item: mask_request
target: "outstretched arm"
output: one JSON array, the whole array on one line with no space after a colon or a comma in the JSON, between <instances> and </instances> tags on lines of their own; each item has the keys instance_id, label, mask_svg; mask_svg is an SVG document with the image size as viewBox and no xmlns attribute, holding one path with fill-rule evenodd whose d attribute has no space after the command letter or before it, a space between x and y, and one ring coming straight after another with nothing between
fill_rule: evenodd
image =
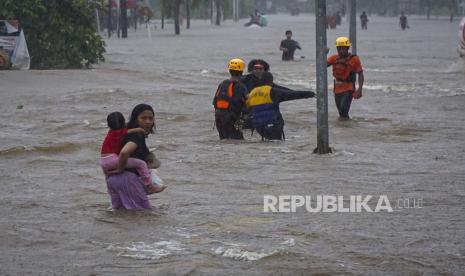
<instances>
[{"instance_id":1,"label":"outstretched arm","mask_svg":"<svg viewBox=\"0 0 465 276\"><path fill-rule=\"evenodd\" d=\"M273 87L271 91L271 97L273 101L273 102L278 103L285 101L300 99L307 98L315 97L315 93L311 91L303 91L285 90Z\"/></svg>"},{"instance_id":2,"label":"outstretched arm","mask_svg":"<svg viewBox=\"0 0 465 276\"><path fill-rule=\"evenodd\" d=\"M276 88L284 90L288 90L293 91L292 89L286 87L273 83L273 88Z\"/></svg>"},{"instance_id":3,"label":"outstretched arm","mask_svg":"<svg viewBox=\"0 0 465 276\"><path fill-rule=\"evenodd\" d=\"M140 133L147 134L147 131L142 128L131 128L133 129L128 129L128 133L134 133L138 132Z\"/></svg>"}]
</instances>

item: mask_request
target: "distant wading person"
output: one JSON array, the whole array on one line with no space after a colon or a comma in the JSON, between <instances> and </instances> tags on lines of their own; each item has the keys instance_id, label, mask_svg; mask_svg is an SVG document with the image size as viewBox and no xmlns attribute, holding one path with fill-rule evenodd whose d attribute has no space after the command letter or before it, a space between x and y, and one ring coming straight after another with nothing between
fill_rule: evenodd
<instances>
[{"instance_id":1,"label":"distant wading person","mask_svg":"<svg viewBox=\"0 0 465 276\"><path fill-rule=\"evenodd\" d=\"M125 170L129 157L144 160L151 155L146 145L145 140L146 136L138 132L125 134L123 141L123 145L119 155L117 170L106 171L106 180L108 192L110 196L113 209L148 209L152 206L149 201L140 178L135 170L131 169ZM155 116L152 106L145 104L139 104L133 110L127 127L130 129L137 128L142 128L148 133L153 133L155 125Z\"/></svg>"},{"instance_id":2,"label":"distant wading person","mask_svg":"<svg viewBox=\"0 0 465 276\"><path fill-rule=\"evenodd\" d=\"M402 30L408 29L409 28L407 16L405 15L403 11L402 10L401 15L399 19L399 24Z\"/></svg>"},{"instance_id":3,"label":"distant wading person","mask_svg":"<svg viewBox=\"0 0 465 276\"><path fill-rule=\"evenodd\" d=\"M363 30L367 30L368 17L365 11L364 10L360 16L361 25L361 29Z\"/></svg>"},{"instance_id":4,"label":"distant wading person","mask_svg":"<svg viewBox=\"0 0 465 276\"><path fill-rule=\"evenodd\" d=\"M282 40L280 44L280 50L283 51L282 56L282 60L285 61L289 61L294 60L294 54L296 49L302 50L298 42L294 40L292 40L292 31L290 30L285 31L286 39Z\"/></svg>"},{"instance_id":5,"label":"distant wading person","mask_svg":"<svg viewBox=\"0 0 465 276\"><path fill-rule=\"evenodd\" d=\"M245 110L245 100L248 92L246 86L241 81L241 77L245 67L245 62L240 59L231 59L228 64L228 67L231 77L223 81L217 88L213 101L213 105L215 109L215 123L220 139L237 139L241 140L244 139L242 131L236 127L236 123L241 117L242 112Z\"/></svg>"},{"instance_id":6,"label":"distant wading person","mask_svg":"<svg viewBox=\"0 0 465 276\"><path fill-rule=\"evenodd\" d=\"M332 71L334 79L334 88L335 100L339 115L339 121L345 121L350 119L349 114L352 99L358 99L362 97L362 91L364 80L363 69L359 57L350 53L349 50L351 43L347 37L338 37L336 41L337 54L330 56L327 60L327 67L332 66ZM357 77L358 74L358 89L355 89L355 84Z\"/></svg>"},{"instance_id":7,"label":"distant wading person","mask_svg":"<svg viewBox=\"0 0 465 276\"><path fill-rule=\"evenodd\" d=\"M261 59L253 59L248 63L247 70L249 74L245 75L241 77L241 82L246 85L249 94L253 88L254 88L260 85L261 81L261 76L264 71L269 72L270 68L269 64L265 61ZM273 83L273 87L279 88L287 90L291 90L290 89Z\"/></svg>"}]
</instances>

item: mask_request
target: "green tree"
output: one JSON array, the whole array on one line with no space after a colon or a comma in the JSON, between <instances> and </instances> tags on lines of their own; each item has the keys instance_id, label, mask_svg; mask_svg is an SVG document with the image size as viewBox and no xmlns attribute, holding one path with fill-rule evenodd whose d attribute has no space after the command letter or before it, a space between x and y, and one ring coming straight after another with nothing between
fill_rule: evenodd
<instances>
[{"instance_id":1,"label":"green tree","mask_svg":"<svg viewBox=\"0 0 465 276\"><path fill-rule=\"evenodd\" d=\"M10 20L19 20L24 31L31 59L31 68L36 69L67 68L83 68L104 60L103 54L105 51L104 42L100 36L96 34L95 27L95 20L93 16L95 9L101 5L101 0L1 0L0 9L0 18Z\"/></svg>"}]
</instances>

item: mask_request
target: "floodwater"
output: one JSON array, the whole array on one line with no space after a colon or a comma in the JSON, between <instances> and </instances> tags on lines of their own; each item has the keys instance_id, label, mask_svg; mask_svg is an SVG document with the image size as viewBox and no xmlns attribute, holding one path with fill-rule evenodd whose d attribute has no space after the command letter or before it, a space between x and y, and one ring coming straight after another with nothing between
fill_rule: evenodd
<instances>
[{"instance_id":1,"label":"floodwater","mask_svg":"<svg viewBox=\"0 0 465 276\"><path fill-rule=\"evenodd\" d=\"M229 58L262 58L269 61L276 83L298 89L315 89L315 17L303 14L298 17L270 16L268 28L245 28L228 20L220 27L210 25L209 21L193 21L191 30L182 29L182 36L174 36L172 25L152 31L152 39L148 40L146 30L130 31L128 40L113 38L107 40L106 62L91 70L8 71L0 73L0 176L0 274L5 275L156 275L219 275L223 274L254 275L364 274L369 275L459 275L465 273L465 122L465 68L456 51L458 22L438 19L409 18L411 29L400 31L397 18L371 17L367 31L358 30L358 52L365 70L364 97L352 105L352 122L338 123L333 97L329 97L330 144L335 153L321 156L311 153L316 146L316 101L311 99L282 103L282 111L286 121L286 142L261 142L257 134L245 133L246 141L219 141L213 126L212 96L218 83L227 76L225 68ZM103 176L98 165L100 143L106 133L106 114L118 110L128 117L132 108L142 102L152 104L156 111L157 131L147 140L163 162L159 172L169 186L165 192L150 196L154 209L147 211L112 211ZM264 213L264 195L341 195L347 201L351 195L388 196L394 212L311 213L300 207L295 213ZM304 49L296 53L298 61L285 63L280 60L279 43L289 28ZM328 45L332 45L337 36L347 34L347 25L328 32ZM422 201L421 208L400 208L404 199Z\"/></svg>"}]
</instances>

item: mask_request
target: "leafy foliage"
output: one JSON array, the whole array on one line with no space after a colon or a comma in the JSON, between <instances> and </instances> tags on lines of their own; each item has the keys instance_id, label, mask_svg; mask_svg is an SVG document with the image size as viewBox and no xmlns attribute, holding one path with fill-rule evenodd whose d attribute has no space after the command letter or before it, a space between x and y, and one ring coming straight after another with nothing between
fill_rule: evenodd
<instances>
[{"instance_id":1,"label":"leafy foliage","mask_svg":"<svg viewBox=\"0 0 465 276\"><path fill-rule=\"evenodd\" d=\"M10 20L19 20L25 34L31 59L31 68L38 69L63 68L81 68L104 60L103 54L105 51L104 42L100 36L96 34L93 13L95 9L100 6L101 1L95 0L1 0L0 9L0 18Z\"/></svg>"}]
</instances>

